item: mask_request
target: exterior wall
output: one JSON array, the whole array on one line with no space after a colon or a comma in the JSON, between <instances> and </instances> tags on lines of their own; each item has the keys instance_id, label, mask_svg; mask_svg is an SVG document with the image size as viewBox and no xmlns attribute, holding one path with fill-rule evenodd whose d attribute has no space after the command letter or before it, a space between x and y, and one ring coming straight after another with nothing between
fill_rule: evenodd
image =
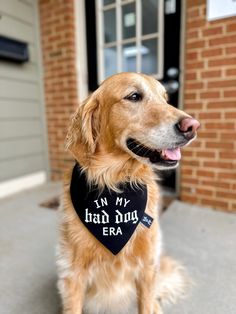
<instances>
[{"instance_id":1,"label":"exterior wall","mask_svg":"<svg viewBox=\"0 0 236 314\"><path fill-rule=\"evenodd\" d=\"M12 190L17 191L21 189L24 184L19 180L32 175L35 177L38 175L42 178L46 178L47 164L47 154L46 131L44 127L44 107L42 91L41 63L39 42L38 25L38 9L36 1L32 0L25 1L15 0L2 0L0 7L1 12L0 25L0 35L27 43L29 50L29 61L22 64L4 60L0 60L0 196L4 196L11 193ZM9 185L8 191L3 192L5 184L8 184L17 178L16 189Z\"/></svg>"},{"instance_id":2,"label":"exterior wall","mask_svg":"<svg viewBox=\"0 0 236 314\"><path fill-rule=\"evenodd\" d=\"M222 19L212 22L206 22L206 0L186 0L187 7L186 14L186 40L185 73L184 109L201 121L201 125L198 140L183 150L183 157L180 186L182 200L228 211L236 211L236 152L236 94L235 90L236 82L236 17ZM63 171L71 161L69 154L64 151L64 144L69 118L77 103L76 64L75 39L74 0L61 1L47 0L40 0L39 4L41 20L41 28L45 82L45 91L49 144L50 163L52 174L52 179L61 179Z\"/></svg>"},{"instance_id":3,"label":"exterior wall","mask_svg":"<svg viewBox=\"0 0 236 314\"><path fill-rule=\"evenodd\" d=\"M68 123L71 115L74 111L77 104L76 62L75 41L74 0L61 1L49 0L40 0L39 4L41 28L41 37L43 54L44 72L45 95L47 119L51 177L54 181L62 178L62 174L72 160L67 152L65 152L64 145Z\"/></svg>"},{"instance_id":4,"label":"exterior wall","mask_svg":"<svg viewBox=\"0 0 236 314\"><path fill-rule=\"evenodd\" d=\"M206 1L187 1L186 23L186 39L184 109L201 121L201 125L198 140L183 152L184 156L181 171L181 199L188 202L200 204L223 210L236 212L236 90L236 17L222 19L210 22L206 21Z\"/></svg>"}]
</instances>

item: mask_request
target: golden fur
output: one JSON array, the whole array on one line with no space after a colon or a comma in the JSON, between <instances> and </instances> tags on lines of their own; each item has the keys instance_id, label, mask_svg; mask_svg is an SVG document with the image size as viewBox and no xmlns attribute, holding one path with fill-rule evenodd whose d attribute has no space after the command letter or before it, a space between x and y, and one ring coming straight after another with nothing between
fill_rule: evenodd
<instances>
[{"instance_id":1,"label":"golden fur","mask_svg":"<svg viewBox=\"0 0 236 314\"><path fill-rule=\"evenodd\" d=\"M113 190L118 190L117 185L121 182L128 181L133 184L142 183L146 184L148 189L148 198L146 212L155 219L149 230L140 224L130 240L119 254L114 256L88 232L78 217L72 205L69 191L72 169L65 175L63 203L60 220L60 237L57 260L59 277L58 286L62 298L63 308L63 314L81 314L82 312L94 314L133 313L131 309L137 304L137 310L139 314L162 314L161 304L164 299L174 302L178 295L183 294L185 283L182 268L174 261L166 257L161 257L161 233L159 225L158 212L161 202L159 189L156 183L156 177L152 167L159 169L163 167L154 165L142 157L135 156L128 149L125 143L127 137L132 135L147 146L159 149L173 145L174 137L173 127L181 118L188 117L185 113L167 104L166 92L162 85L152 78L142 74L128 73L123 73L113 76L106 80L83 104L79 106L73 118L68 132L67 147L86 173L89 182L96 184L102 189L105 185ZM125 97L134 91L142 92L143 98L139 103L128 101Z\"/></svg>"}]
</instances>

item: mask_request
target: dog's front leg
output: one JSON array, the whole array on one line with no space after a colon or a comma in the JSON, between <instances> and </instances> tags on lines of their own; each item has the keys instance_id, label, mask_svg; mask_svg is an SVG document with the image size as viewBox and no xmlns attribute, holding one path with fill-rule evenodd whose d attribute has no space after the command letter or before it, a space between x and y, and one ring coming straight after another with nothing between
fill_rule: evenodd
<instances>
[{"instance_id":1,"label":"dog's front leg","mask_svg":"<svg viewBox=\"0 0 236 314\"><path fill-rule=\"evenodd\" d=\"M155 268L150 266L145 268L136 283L138 302L138 313L141 314L161 314L161 312L157 311L155 290L157 274Z\"/></svg>"},{"instance_id":2,"label":"dog's front leg","mask_svg":"<svg viewBox=\"0 0 236 314\"><path fill-rule=\"evenodd\" d=\"M63 314L82 314L83 307L86 288L86 277L85 273L81 272L78 276L74 275L59 279L58 284L59 289L62 296Z\"/></svg>"}]
</instances>

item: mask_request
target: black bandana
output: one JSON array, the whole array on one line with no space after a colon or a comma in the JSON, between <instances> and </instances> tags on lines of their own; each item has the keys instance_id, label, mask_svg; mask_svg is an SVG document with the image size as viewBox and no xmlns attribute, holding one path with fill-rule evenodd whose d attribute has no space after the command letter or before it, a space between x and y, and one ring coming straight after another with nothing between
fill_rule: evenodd
<instances>
[{"instance_id":1,"label":"black bandana","mask_svg":"<svg viewBox=\"0 0 236 314\"><path fill-rule=\"evenodd\" d=\"M89 231L108 249L115 255L124 247L131 237L139 223L142 222L146 227L150 227L153 219L145 213L145 209L147 200L147 188L144 184L137 187L133 187L128 183L123 184L119 187L122 192L118 193L110 191L106 187L100 194L96 186L89 187L87 183L86 176L81 170L77 163L74 167L72 175L70 190L71 197L74 208L80 219Z\"/></svg>"}]
</instances>

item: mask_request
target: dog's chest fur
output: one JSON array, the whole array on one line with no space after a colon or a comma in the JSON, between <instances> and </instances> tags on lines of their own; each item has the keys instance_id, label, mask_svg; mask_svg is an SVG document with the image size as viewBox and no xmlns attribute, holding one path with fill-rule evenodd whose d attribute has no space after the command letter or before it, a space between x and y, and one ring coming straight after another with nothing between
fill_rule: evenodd
<instances>
[{"instance_id":1,"label":"dog's chest fur","mask_svg":"<svg viewBox=\"0 0 236 314\"><path fill-rule=\"evenodd\" d=\"M135 285L135 279L139 276L140 270L140 264L134 265L134 263L121 258L117 260L111 261L108 259L100 263L96 260L91 266L89 272L87 295L85 305L86 312L91 313L103 313L105 309L107 313L113 313L114 311L118 313L123 313L127 311L131 305L136 300Z\"/></svg>"},{"instance_id":2,"label":"dog's chest fur","mask_svg":"<svg viewBox=\"0 0 236 314\"><path fill-rule=\"evenodd\" d=\"M132 241L128 243L119 256L113 257L110 254L102 259L95 257L90 265L87 292L84 308L86 313L92 314L97 313L128 313L130 314L131 308L134 308L137 300L136 281L145 270L145 254L148 254L150 247L150 243L148 242L141 244L146 239L144 227L140 226L136 232ZM155 254L156 259L152 261L158 266L158 254ZM156 247L156 251L160 250L160 248ZM139 249L141 245L143 249Z\"/></svg>"},{"instance_id":3,"label":"dog's chest fur","mask_svg":"<svg viewBox=\"0 0 236 314\"><path fill-rule=\"evenodd\" d=\"M137 299L135 282L144 271L146 266L146 260L151 260L158 268L159 259L161 248L161 239L160 230L158 224L158 211L157 207L159 194L155 183L148 185L148 197L147 206L145 211L155 219L150 229L140 224L129 241L119 254L115 256L110 252L97 240L89 232L82 223L75 212L71 203L69 189L69 184L65 191L64 200L64 208L62 208L62 212L60 224L60 243L58 261L59 269L59 278L70 276L79 278L81 270L87 268L87 279L85 303L84 302L85 313L116 313L129 313L130 306L132 306ZM63 292L63 286L59 289Z\"/></svg>"}]
</instances>

